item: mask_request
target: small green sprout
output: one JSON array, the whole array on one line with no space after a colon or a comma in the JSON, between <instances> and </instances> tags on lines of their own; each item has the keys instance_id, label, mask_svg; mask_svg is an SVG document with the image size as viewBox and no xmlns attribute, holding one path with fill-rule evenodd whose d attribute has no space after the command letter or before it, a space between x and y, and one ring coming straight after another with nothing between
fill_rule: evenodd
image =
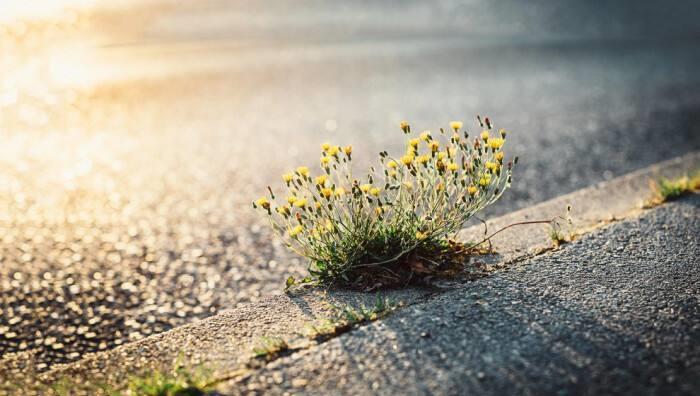
<instances>
[{"instance_id":1,"label":"small green sprout","mask_svg":"<svg viewBox=\"0 0 700 396\"><path fill-rule=\"evenodd\" d=\"M202 396L211 393L213 390L212 384L214 383L210 371L201 368L191 369L180 366L168 372L154 371L156 372L131 377L129 381L128 388L130 395L157 396Z\"/></svg>"},{"instance_id":2,"label":"small green sprout","mask_svg":"<svg viewBox=\"0 0 700 396\"><path fill-rule=\"evenodd\" d=\"M688 173L674 179L662 178L656 181L650 181L650 187L653 192L653 196L645 203L645 207L652 207L677 198L690 193L700 191L700 170L697 170L692 173Z\"/></svg>"},{"instance_id":3,"label":"small green sprout","mask_svg":"<svg viewBox=\"0 0 700 396\"><path fill-rule=\"evenodd\" d=\"M280 354L290 349L287 342L283 338L277 337L261 337L257 345L253 347L253 353L256 358L260 358L271 359Z\"/></svg>"},{"instance_id":4,"label":"small green sprout","mask_svg":"<svg viewBox=\"0 0 700 396\"><path fill-rule=\"evenodd\" d=\"M401 306L388 298L382 298L378 294L374 305L370 307L363 305L357 307L347 304L340 306L333 306L334 314L331 318L322 319L314 323L307 325L308 331L308 337L315 340L320 340L344 333L352 328L361 324L377 320L387 316Z\"/></svg>"},{"instance_id":5,"label":"small green sprout","mask_svg":"<svg viewBox=\"0 0 700 396\"><path fill-rule=\"evenodd\" d=\"M338 316L343 319L348 323L352 325L376 320L385 317L399 306L388 298L381 298L378 294L374 306L370 307L363 305L356 308L350 305L341 306L336 308L338 312Z\"/></svg>"}]
</instances>

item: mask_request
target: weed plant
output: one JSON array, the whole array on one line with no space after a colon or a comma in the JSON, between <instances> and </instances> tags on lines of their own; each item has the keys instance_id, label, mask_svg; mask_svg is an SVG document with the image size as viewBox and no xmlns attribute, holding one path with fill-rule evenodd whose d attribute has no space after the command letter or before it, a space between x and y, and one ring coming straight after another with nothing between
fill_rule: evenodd
<instances>
[{"instance_id":1,"label":"weed plant","mask_svg":"<svg viewBox=\"0 0 700 396\"><path fill-rule=\"evenodd\" d=\"M279 199L269 186L268 195L254 202L252 206L267 217L274 233L290 249L309 260L309 276L299 282L292 278L288 279L288 287L299 283L332 284L367 287L399 285L428 274L447 271L446 263L455 263L454 258L468 250L464 245L454 242L451 238L473 216L499 199L511 183L512 167L518 160L507 161L503 150L507 133L502 129L496 132L488 118L477 117L481 131L472 139L459 121L451 121L449 131L440 129L438 133L423 131L415 137L407 121L399 125L406 138L406 151L397 155L382 151L379 155L379 165L360 175L355 174L352 165L352 146L341 146L325 143L321 146L320 171L315 174L305 165L281 176L287 188Z\"/></svg>"}]
</instances>

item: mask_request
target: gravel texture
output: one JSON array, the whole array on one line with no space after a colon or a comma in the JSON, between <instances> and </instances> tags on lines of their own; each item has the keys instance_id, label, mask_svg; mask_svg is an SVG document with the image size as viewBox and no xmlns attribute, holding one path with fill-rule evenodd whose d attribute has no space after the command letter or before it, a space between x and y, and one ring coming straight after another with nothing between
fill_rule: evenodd
<instances>
[{"instance_id":1,"label":"gravel texture","mask_svg":"<svg viewBox=\"0 0 700 396\"><path fill-rule=\"evenodd\" d=\"M530 260L508 270L404 310L386 319L361 328L314 348L277 360L241 384L230 384L230 393L253 391L268 394L291 392L306 394L531 394L535 395L588 394L697 394L700 390L700 260L700 196L696 195L644 213L641 217L623 222L585 237L555 252Z\"/></svg>"},{"instance_id":2,"label":"gravel texture","mask_svg":"<svg viewBox=\"0 0 700 396\"><path fill-rule=\"evenodd\" d=\"M633 19L616 7L602 21L592 17L589 9L537 6L534 15L516 5L492 7L489 2L424 9L423 2L351 8L338 1L308 16L277 2L264 12L226 2L189 1L184 8L149 8L101 12L51 24L0 25L0 140L0 360L33 356L40 371L58 362L74 361L88 352L104 350L281 292L284 277L303 272L303 264L272 242L262 220L251 215L248 203L291 166L316 158L317 144L325 140L355 144L358 164L367 165L369 154L388 148L399 150L397 121L409 118L417 129L436 128L450 120L484 112L512 132L508 144L522 156L514 188L491 214L504 213L699 148L700 50L694 37L698 21L682 19L683 6L664 7L666 17L657 22L655 7L642 8ZM550 20L574 20L582 14L590 31L568 31ZM418 19L415 30L395 21ZM392 23L385 18L389 9L399 10ZM655 21L640 28L640 15Z\"/></svg>"}]
</instances>

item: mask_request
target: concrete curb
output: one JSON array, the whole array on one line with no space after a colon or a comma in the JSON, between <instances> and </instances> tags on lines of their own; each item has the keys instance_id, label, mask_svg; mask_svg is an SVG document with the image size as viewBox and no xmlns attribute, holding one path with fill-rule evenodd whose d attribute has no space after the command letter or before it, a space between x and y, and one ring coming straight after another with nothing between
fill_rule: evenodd
<instances>
[{"instance_id":1,"label":"concrete curb","mask_svg":"<svg viewBox=\"0 0 700 396\"><path fill-rule=\"evenodd\" d=\"M46 381L64 376L81 377L100 382L121 383L130 372L153 368L169 368L181 356L193 364L204 363L214 368L215 375L227 376L244 366L251 356L251 347L262 336L276 336L288 339L301 339L299 333L305 326L316 318L327 316L331 311L329 302L373 305L374 293L327 292L312 290L295 295L274 296L238 309L223 312L215 316L125 345L109 351L88 355L78 362L57 366L40 377ZM610 221L633 215L641 210L641 202L650 195L648 181L662 176L669 177L681 174L700 167L700 151L645 168L618 178L587 188L511 213L488 222L488 229L492 231L515 222L539 219L547 219L563 214L567 205L571 205L576 229L585 230ZM498 256L489 261L500 266L529 257L552 245L544 225L513 227L499 234L491 240ZM386 296L409 305L429 297L436 290L406 289L382 293ZM484 226L475 226L464 230L459 237L469 240L483 239Z\"/></svg>"}]
</instances>

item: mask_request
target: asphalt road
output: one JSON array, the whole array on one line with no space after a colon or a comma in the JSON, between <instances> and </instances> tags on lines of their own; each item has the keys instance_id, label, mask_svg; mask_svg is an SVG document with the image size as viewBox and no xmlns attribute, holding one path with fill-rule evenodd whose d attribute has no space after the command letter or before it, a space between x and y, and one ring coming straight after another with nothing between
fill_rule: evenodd
<instances>
[{"instance_id":1,"label":"asphalt road","mask_svg":"<svg viewBox=\"0 0 700 396\"><path fill-rule=\"evenodd\" d=\"M316 163L318 143L328 140L354 145L358 167L364 167L381 149L401 150L398 122L408 118L417 130L435 129L456 118L467 122L477 113L490 115L497 125L511 130L507 151L521 156L512 191L488 214L504 213L690 151L700 149L700 52L697 20L691 17L692 3L660 7L644 3L631 11L617 5L606 8L543 2L524 8L515 2L491 6L490 2L427 4L422 2L351 5L341 2L305 7L276 2L264 7L215 1L191 2L175 6L146 2L144 7L79 14L52 22L2 25L0 106L0 354L34 350L42 369L53 363L78 359L85 352L106 349L281 291L282 280L290 273L302 273L305 264L272 242L263 222L252 214L248 203L292 165Z\"/></svg>"},{"instance_id":2,"label":"asphalt road","mask_svg":"<svg viewBox=\"0 0 700 396\"><path fill-rule=\"evenodd\" d=\"M697 301L700 294L700 196L695 195L589 235L553 253L529 260L517 266L409 308L316 347L275 361L242 384L235 384L229 389L236 394L252 390L266 394L352 394L461 395L465 394L572 395L626 394L691 395L700 392L700 306Z\"/></svg>"}]
</instances>

